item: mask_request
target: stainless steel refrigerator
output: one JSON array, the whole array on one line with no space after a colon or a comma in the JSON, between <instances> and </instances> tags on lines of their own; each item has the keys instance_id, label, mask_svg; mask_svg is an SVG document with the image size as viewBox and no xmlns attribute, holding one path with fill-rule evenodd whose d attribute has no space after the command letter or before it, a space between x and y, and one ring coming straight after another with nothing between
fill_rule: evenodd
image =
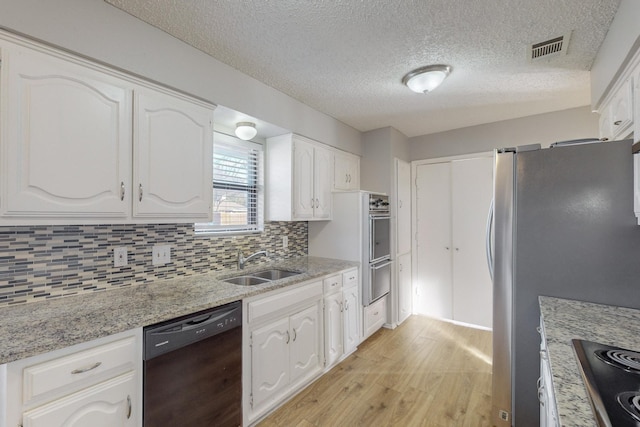
<instances>
[{"instance_id":1,"label":"stainless steel refrigerator","mask_svg":"<svg viewBox=\"0 0 640 427\"><path fill-rule=\"evenodd\" d=\"M539 320L538 296L543 295L629 307L640 308L640 229L634 216L633 203L633 174L631 141L560 146L547 149L507 149L497 151L494 178L493 255L494 280L492 425L526 427L539 425L539 407L536 384L539 374L539 350L540 338L536 330Z\"/></svg>"}]
</instances>

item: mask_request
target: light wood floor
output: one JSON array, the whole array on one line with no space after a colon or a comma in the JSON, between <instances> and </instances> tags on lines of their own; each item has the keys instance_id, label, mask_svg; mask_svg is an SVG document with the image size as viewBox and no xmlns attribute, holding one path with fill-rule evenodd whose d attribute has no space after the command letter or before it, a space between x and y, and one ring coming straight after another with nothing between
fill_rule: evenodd
<instances>
[{"instance_id":1,"label":"light wood floor","mask_svg":"<svg viewBox=\"0 0 640 427\"><path fill-rule=\"evenodd\" d=\"M360 345L357 351L261 422L259 427L358 426L448 426L490 426L491 392L491 332L461 326L421 316L413 315L395 330L382 329Z\"/></svg>"}]
</instances>

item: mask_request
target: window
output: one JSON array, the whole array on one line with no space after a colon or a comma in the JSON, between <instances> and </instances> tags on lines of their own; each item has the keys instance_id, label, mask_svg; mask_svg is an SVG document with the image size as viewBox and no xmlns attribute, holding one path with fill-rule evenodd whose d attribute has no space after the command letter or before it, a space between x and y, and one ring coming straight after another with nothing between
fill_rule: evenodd
<instances>
[{"instance_id":1,"label":"window","mask_svg":"<svg viewBox=\"0 0 640 427\"><path fill-rule=\"evenodd\" d=\"M212 207L214 220L210 223L201 223L195 224L195 233L213 233L254 232L263 230L263 147L259 144L242 140L228 135L216 132L214 136L213 161L213 198Z\"/></svg>"}]
</instances>

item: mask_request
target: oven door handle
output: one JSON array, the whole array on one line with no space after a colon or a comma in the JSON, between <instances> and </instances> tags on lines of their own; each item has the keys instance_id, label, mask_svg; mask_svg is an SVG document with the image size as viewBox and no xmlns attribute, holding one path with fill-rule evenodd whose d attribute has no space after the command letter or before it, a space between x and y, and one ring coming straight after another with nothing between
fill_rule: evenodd
<instances>
[{"instance_id":1,"label":"oven door handle","mask_svg":"<svg viewBox=\"0 0 640 427\"><path fill-rule=\"evenodd\" d=\"M375 264L370 266L371 269L373 270L377 270L385 267L392 264L392 260L388 260L388 261L382 264Z\"/></svg>"}]
</instances>

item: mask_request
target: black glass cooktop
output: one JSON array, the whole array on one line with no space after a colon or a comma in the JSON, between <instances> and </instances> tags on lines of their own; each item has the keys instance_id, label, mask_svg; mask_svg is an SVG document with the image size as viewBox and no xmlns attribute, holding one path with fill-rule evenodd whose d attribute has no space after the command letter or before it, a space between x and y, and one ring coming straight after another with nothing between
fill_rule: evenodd
<instances>
[{"instance_id":1,"label":"black glass cooktop","mask_svg":"<svg viewBox=\"0 0 640 427\"><path fill-rule=\"evenodd\" d=\"M599 426L604 427L640 427L640 352L606 345L594 342L574 339L572 341L584 382Z\"/></svg>"}]
</instances>

